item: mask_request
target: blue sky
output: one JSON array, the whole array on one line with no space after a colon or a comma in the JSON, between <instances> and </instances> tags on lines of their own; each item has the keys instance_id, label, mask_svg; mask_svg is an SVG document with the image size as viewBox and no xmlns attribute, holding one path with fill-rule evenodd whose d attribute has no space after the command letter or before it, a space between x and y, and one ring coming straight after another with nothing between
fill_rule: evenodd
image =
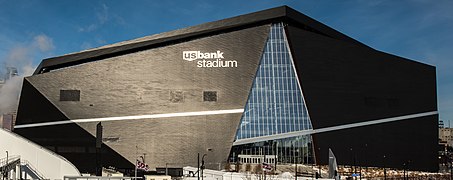
<instances>
[{"instance_id":1,"label":"blue sky","mask_svg":"<svg viewBox=\"0 0 453 180\"><path fill-rule=\"evenodd\" d=\"M56 56L113 43L177 29L274 7L282 5L287 5L339 31L376 49L431 65L437 66L438 99L440 119L453 121L453 10L453 1L447 0L396 0L341 0L310 1L294 0L248 0L211 1L197 0L185 1L157 0L153 1L149 0L120 1L116 0L102 1L82 0L78 1L46 0L0 0L0 66L12 64L18 66L28 65L34 67L44 58Z\"/></svg>"}]
</instances>

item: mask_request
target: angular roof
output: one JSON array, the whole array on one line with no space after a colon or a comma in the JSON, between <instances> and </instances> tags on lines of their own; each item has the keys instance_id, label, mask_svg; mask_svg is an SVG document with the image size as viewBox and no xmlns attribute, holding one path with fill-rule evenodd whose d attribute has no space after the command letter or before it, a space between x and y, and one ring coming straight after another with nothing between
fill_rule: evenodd
<instances>
[{"instance_id":1,"label":"angular roof","mask_svg":"<svg viewBox=\"0 0 453 180\"><path fill-rule=\"evenodd\" d=\"M252 13L198 25L176 30L153 35L100 47L66 55L44 59L35 70L34 74L39 74L47 72L57 69L94 61L144 50L148 49L177 43L208 36L256 26L282 21L300 28L333 38L364 46L365 45L325 25L287 6L278 7Z\"/></svg>"}]
</instances>

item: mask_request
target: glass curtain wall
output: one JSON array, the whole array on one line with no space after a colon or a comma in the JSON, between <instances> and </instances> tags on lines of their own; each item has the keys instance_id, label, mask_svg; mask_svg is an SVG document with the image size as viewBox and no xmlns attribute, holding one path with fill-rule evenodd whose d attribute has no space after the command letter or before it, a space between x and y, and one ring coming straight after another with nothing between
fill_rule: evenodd
<instances>
[{"instance_id":1,"label":"glass curtain wall","mask_svg":"<svg viewBox=\"0 0 453 180\"><path fill-rule=\"evenodd\" d=\"M255 79L250 93L245 108L236 136L236 140L246 139L312 129L311 123L295 71L284 30L284 23L276 23L271 26L270 31ZM237 156L238 154L249 155L273 155L277 157L279 162L288 163L307 163L311 156L311 137L309 136L302 136L243 145L233 147L232 155Z\"/></svg>"}]
</instances>

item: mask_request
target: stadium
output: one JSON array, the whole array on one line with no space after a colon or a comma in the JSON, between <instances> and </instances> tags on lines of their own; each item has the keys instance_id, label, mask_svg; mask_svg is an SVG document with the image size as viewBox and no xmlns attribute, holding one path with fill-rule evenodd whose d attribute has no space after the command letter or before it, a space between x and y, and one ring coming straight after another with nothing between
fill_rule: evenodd
<instances>
[{"instance_id":1,"label":"stadium","mask_svg":"<svg viewBox=\"0 0 453 180\"><path fill-rule=\"evenodd\" d=\"M197 166L197 154L206 155L204 160L209 168L229 162L258 163L256 157L264 155L273 163L328 164L328 152L330 148L336 155L338 164L363 166L405 168L414 170L437 171L438 114L437 110L436 69L432 66L376 50L286 6L275 8L105 46L43 60L32 76L24 79L14 131L36 143L66 158L82 172L96 172L96 164L124 171L132 171L137 158L141 156L151 168ZM102 149L99 153L96 148L96 131L98 122L102 123Z\"/></svg>"}]
</instances>

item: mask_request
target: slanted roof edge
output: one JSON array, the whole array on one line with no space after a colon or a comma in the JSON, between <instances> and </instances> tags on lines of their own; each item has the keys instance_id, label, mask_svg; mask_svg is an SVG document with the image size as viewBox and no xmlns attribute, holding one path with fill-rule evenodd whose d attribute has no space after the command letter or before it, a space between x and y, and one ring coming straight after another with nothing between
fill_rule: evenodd
<instances>
[{"instance_id":1,"label":"slanted roof edge","mask_svg":"<svg viewBox=\"0 0 453 180\"><path fill-rule=\"evenodd\" d=\"M44 59L39 65L33 74L38 74L46 72L52 69L56 69L60 68L107 58L151 48L160 44L169 43L186 39L194 38L209 34L213 34L237 28L246 28L252 25L262 25L277 20L284 20L293 23L305 26L319 32L321 34L334 38L347 41L356 44L363 45L363 44L327 26L291 8L287 6L282 6L251 13L237 16L216 21L206 23L181 29L149 36L149 40L138 41L125 44L116 43L120 45L108 45L104 48L102 47L71 54Z\"/></svg>"}]
</instances>

